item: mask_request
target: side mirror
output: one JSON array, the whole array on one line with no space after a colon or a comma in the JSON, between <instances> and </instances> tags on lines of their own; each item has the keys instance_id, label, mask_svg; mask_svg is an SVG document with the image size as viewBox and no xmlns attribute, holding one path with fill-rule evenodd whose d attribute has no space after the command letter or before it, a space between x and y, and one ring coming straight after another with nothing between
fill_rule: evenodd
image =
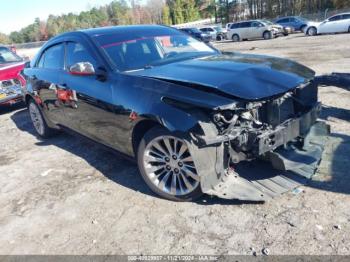
<instances>
[{"instance_id":1,"label":"side mirror","mask_svg":"<svg viewBox=\"0 0 350 262\"><path fill-rule=\"evenodd\" d=\"M88 76L95 75L95 70L93 65L89 62L80 62L75 64L69 67L69 73L73 75L84 76Z\"/></svg>"}]
</instances>

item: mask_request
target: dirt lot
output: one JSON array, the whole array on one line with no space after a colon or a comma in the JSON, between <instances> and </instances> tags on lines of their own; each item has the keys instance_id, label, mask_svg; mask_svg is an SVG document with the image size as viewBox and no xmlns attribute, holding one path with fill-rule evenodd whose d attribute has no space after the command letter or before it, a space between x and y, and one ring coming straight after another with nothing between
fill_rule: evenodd
<instances>
[{"instance_id":1,"label":"dirt lot","mask_svg":"<svg viewBox=\"0 0 350 262\"><path fill-rule=\"evenodd\" d=\"M64 134L46 141L41 141L36 137L27 112L20 108L0 113L0 254L7 254L251 254L255 251L260 255L263 248L268 248L271 254L350 254L350 164L350 92L334 87L320 89L320 98L324 105L323 117L331 124L333 133L329 140L318 175L299 194L291 192L264 204L247 203L206 197L194 203L176 203L160 199L152 194L141 179L136 166L90 142ZM266 41L251 41L239 43L228 42L216 45L220 49L225 50L267 54L291 58L315 69L318 74L334 72L350 72L350 34L310 37L297 35Z\"/></svg>"}]
</instances>

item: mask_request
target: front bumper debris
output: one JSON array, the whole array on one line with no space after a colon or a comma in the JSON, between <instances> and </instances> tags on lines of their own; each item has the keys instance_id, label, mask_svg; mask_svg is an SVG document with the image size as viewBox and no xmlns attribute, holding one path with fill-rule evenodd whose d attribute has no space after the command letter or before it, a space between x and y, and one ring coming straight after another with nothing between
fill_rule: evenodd
<instances>
[{"instance_id":1,"label":"front bumper debris","mask_svg":"<svg viewBox=\"0 0 350 262\"><path fill-rule=\"evenodd\" d=\"M0 81L0 105L12 105L23 101L23 92L22 88L20 84L16 83L12 80L9 80L5 81Z\"/></svg>"},{"instance_id":2,"label":"front bumper debris","mask_svg":"<svg viewBox=\"0 0 350 262\"><path fill-rule=\"evenodd\" d=\"M307 182L307 178L311 178L315 173L320 162L322 155L330 129L324 122L315 122L312 120L315 115L313 110L304 116L298 125L292 124L299 131L306 127L309 131L304 137L302 147L292 144L287 147L280 146L266 153L259 159L252 162L244 161L240 163L233 169L230 166L230 159L229 153L230 145L229 141L216 141L209 146L203 147L197 147L193 142L188 144L193 152L194 151L193 157L197 170L201 177L201 186L204 193L226 199L235 199L251 201L266 201L277 196L293 189ZM209 123L201 123L201 127L209 138L214 136L214 130L211 129ZM296 137L296 132L292 132L292 137ZM309 117L310 121L304 120ZM281 134L287 133L282 130ZM291 138L287 135L287 139Z\"/></svg>"}]
</instances>

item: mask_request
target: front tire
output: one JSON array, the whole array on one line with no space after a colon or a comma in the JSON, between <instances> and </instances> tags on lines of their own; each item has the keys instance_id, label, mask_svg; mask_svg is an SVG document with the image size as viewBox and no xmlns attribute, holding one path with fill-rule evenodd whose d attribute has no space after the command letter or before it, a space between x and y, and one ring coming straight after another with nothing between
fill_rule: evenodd
<instances>
[{"instance_id":1,"label":"front tire","mask_svg":"<svg viewBox=\"0 0 350 262\"><path fill-rule=\"evenodd\" d=\"M56 130L53 129L48 126L44 118L40 109L33 99L32 101L32 98L29 102L28 107L29 112L32 123L36 132L40 137L44 138L48 138L56 134Z\"/></svg>"},{"instance_id":2,"label":"front tire","mask_svg":"<svg viewBox=\"0 0 350 262\"><path fill-rule=\"evenodd\" d=\"M179 201L191 201L196 199L202 195L200 184L200 178L197 172L190 152L185 141L181 138L170 132L160 127L155 127L146 133L139 145L137 157L138 166L143 179L152 191L162 197L170 200Z\"/></svg>"},{"instance_id":3,"label":"front tire","mask_svg":"<svg viewBox=\"0 0 350 262\"><path fill-rule=\"evenodd\" d=\"M269 31L265 31L263 34L263 36L264 40L268 40L272 38L272 33Z\"/></svg>"},{"instance_id":4,"label":"front tire","mask_svg":"<svg viewBox=\"0 0 350 262\"><path fill-rule=\"evenodd\" d=\"M316 36L317 34L317 29L314 27L310 27L307 31L307 35L310 36Z\"/></svg>"}]
</instances>

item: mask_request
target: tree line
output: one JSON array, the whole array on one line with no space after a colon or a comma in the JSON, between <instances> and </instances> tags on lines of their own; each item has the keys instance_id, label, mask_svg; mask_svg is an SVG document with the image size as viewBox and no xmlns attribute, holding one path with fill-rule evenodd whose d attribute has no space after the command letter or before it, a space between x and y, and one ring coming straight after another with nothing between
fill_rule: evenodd
<instances>
[{"instance_id":1,"label":"tree line","mask_svg":"<svg viewBox=\"0 0 350 262\"><path fill-rule=\"evenodd\" d=\"M34 22L18 31L12 32L8 35L4 34L0 32L0 43L6 44L45 41L54 36L64 32L93 27L135 24L160 24L171 25L184 23L194 21L203 18L215 17L217 23L226 23L230 21L254 18L272 18L285 15L295 15L322 12L328 9L337 9L350 8L350 0L147 0L146 2L138 0L115 0L108 4L75 14L71 13L57 16L50 14L46 20L41 20L37 17Z\"/></svg>"}]
</instances>

